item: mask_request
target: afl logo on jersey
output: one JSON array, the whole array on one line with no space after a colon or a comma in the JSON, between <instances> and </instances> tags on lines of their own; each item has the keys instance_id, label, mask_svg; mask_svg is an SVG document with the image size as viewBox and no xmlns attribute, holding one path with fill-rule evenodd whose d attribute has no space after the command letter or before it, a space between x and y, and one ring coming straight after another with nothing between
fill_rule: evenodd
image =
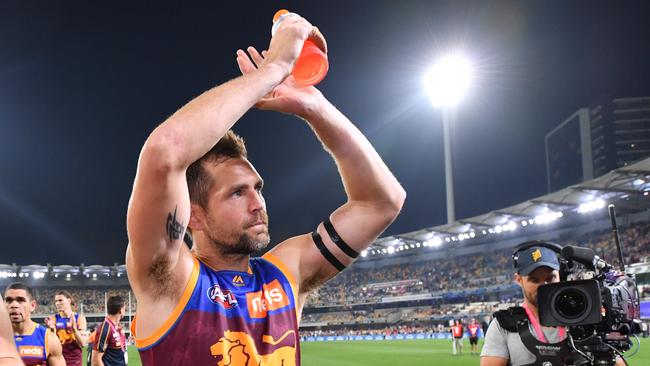
<instances>
[{"instance_id":1,"label":"afl logo on jersey","mask_svg":"<svg viewBox=\"0 0 650 366\"><path fill-rule=\"evenodd\" d=\"M207 290L207 295L211 302L222 305L226 309L231 309L238 305L236 298L233 293L229 290L223 290L216 284L212 286Z\"/></svg>"}]
</instances>

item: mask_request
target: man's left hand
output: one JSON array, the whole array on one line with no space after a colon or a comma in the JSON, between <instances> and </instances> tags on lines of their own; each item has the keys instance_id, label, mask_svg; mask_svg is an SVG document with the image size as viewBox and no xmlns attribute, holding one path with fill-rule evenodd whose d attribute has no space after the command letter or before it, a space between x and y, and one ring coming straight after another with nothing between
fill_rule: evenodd
<instances>
[{"instance_id":1,"label":"man's left hand","mask_svg":"<svg viewBox=\"0 0 650 366\"><path fill-rule=\"evenodd\" d=\"M292 114L307 119L313 114L320 102L324 99L322 93L312 86L303 86L297 85L291 74L284 82L275 88L268 94L263 97L254 107L265 110L271 110L283 113ZM242 50L237 50L237 63L243 75L253 72L264 62L265 50L261 54L253 47L247 47L248 54Z\"/></svg>"}]
</instances>

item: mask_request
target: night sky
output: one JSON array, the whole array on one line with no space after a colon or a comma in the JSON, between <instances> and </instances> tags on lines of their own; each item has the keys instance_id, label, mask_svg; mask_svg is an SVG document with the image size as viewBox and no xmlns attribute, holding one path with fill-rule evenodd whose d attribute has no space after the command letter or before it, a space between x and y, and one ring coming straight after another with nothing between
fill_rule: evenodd
<instances>
[{"instance_id":1,"label":"night sky","mask_svg":"<svg viewBox=\"0 0 650 366\"><path fill-rule=\"evenodd\" d=\"M197 94L239 75L234 52L251 44L261 49L269 44L272 15L283 6L304 16L323 31L329 46L330 73L318 88L363 131L409 194L401 215L384 235L396 234L446 223L442 128L440 111L432 109L420 80L437 55L452 49L462 49L476 67L475 83L460 108L453 140L457 218L468 217L511 205L546 193L544 135L580 107L593 105L604 98L650 95L650 1L266 1L240 3L213 1L200 5L120 2L32 1L1 1L0 7L0 263L37 264L123 264L126 245L125 215L141 146L152 129ZM335 166L304 122L286 115L252 110L234 127L247 141L250 158L264 179L272 243L312 230L324 217L346 200Z\"/></svg>"}]
</instances>

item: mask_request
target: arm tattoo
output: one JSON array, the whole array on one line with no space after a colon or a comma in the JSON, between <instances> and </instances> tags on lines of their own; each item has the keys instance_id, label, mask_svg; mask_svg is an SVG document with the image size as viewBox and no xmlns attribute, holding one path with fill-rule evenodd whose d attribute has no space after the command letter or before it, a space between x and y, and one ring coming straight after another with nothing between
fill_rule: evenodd
<instances>
[{"instance_id":1,"label":"arm tattoo","mask_svg":"<svg viewBox=\"0 0 650 366\"><path fill-rule=\"evenodd\" d=\"M177 211L177 205L172 215L171 211L168 215L166 223L166 231L169 237L170 242L172 242L179 239L183 230L183 225L177 221L176 217Z\"/></svg>"}]
</instances>

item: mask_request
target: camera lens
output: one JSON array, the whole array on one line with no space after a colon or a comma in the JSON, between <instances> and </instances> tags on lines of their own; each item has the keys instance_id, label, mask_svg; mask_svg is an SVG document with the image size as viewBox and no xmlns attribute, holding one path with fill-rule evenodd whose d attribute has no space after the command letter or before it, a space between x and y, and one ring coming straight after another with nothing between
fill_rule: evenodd
<instances>
[{"instance_id":1,"label":"camera lens","mask_svg":"<svg viewBox=\"0 0 650 366\"><path fill-rule=\"evenodd\" d=\"M560 315L568 319L574 319L580 317L587 309L587 299L582 292L574 288L569 288L557 295L555 302L555 307Z\"/></svg>"}]
</instances>

